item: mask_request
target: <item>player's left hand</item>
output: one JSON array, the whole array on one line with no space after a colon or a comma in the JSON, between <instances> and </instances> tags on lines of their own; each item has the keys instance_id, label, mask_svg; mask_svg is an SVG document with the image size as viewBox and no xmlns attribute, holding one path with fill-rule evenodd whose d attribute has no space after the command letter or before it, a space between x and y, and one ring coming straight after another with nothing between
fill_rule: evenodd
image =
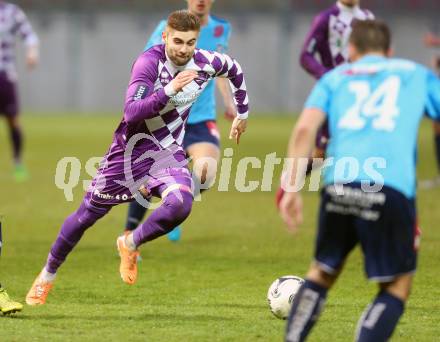
<instances>
[{"instance_id":1,"label":"player's left hand","mask_svg":"<svg viewBox=\"0 0 440 342\"><path fill-rule=\"evenodd\" d=\"M285 192L281 200L279 205L279 209L280 215L283 220L291 232L297 232L298 226L302 224L303 220L303 215L302 213L303 209L303 205L301 195L297 192Z\"/></svg>"},{"instance_id":2,"label":"player's left hand","mask_svg":"<svg viewBox=\"0 0 440 342\"><path fill-rule=\"evenodd\" d=\"M225 104L225 110L224 115L225 119L230 120L228 121L233 121L237 114L237 111L234 103L233 102L229 102L231 103Z\"/></svg>"},{"instance_id":3,"label":"player's left hand","mask_svg":"<svg viewBox=\"0 0 440 342\"><path fill-rule=\"evenodd\" d=\"M28 69L29 70L30 70L34 69L37 65L39 61L39 57L38 48L36 47L29 47L26 56L26 62Z\"/></svg>"},{"instance_id":4,"label":"player's left hand","mask_svg":"<svg viewBox=\"0 0 440 342\"><path fill-rule=\"evenodd\" d=\"M236 116L232 124L229 136L229 139L235 139L235 140L238 146L240 139L241 135L246 131L247 123L247 119L240 119Z\"/></svg>"}]
</instances>

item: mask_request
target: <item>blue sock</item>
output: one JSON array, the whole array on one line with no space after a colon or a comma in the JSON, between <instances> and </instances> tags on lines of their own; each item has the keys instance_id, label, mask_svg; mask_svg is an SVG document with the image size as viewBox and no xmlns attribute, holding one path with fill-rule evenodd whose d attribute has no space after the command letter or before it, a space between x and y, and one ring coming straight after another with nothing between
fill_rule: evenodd
<instances>
[{"instance_id":1,"label":"blue sock","mask_svg":"<svg viewBox=\"0 0 440 342\"><path fill-rule=\"evenodd\" d=\"M145 208L140 204L136 201L132 201L129 205L126 224L125 228L128 230L132 231L137 228L140 223L143 219L146 213L147 209Z\"/></svg>"},{"instance_id":2,"label":"blue sock","mask_svg":"<svg viewBox=\"0 0 440 342\"><path fill-rule=\"evenodd\" d=\"M440 134L436 134L435 137L435 148L437 163L438 171L440 174Z\"/></svg>"},{"instance_id":3,"label":"blue sock","mask_svg":"<svg viewBox=\"0 0 440 342\"><path fill-rule=\"evenodd\" d=\"M377 342L384 341L388 341L392 334L404 310L404 302L398 298L384 291L381 291L376 298L374 302L367 307L359 321L356 342L367 342L372 341Z\"/></svg>"},{"instance_id":4,"label":"blue sock","mask_svg":"<svg viewBox=\"0 0 440 342\"><path fill-rule=\"evenodd\" d=\"M326 297L328 291L329 290L309 280L306 280L296 296L294 300L287 325L286 338L286 342L295 342L304 341L319 317L325 303Z\"/></svg>"}]
</instances>

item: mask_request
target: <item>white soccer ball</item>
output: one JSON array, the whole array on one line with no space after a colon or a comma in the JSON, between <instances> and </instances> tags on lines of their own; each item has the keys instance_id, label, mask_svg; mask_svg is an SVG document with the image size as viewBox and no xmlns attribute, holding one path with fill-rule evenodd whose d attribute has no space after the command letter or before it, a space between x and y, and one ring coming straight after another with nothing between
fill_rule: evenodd
<instances>
[{"instance_id":1,"label":"white soccer ball","mask_svg":"<svg viewBox=\"0 0 440 342\"><path fill-rule=\"evenodd\" d=\"M277 318L281 319L285 319L288 317L294 298L304 281L302 278L295 276L291 275L287 275L279 278L274 281L269 288L267 295L270 310Z\"/></svg>"}]
</instances>

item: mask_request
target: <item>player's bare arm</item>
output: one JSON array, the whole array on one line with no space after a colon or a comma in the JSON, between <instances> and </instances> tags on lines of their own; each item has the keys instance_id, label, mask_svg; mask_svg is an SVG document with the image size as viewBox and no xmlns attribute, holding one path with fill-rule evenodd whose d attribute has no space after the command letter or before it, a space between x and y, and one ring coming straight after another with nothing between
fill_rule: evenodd
<instances>
[{"instance_id":1,"label":"player's bare arm","mask_svg":"<svg viewBox=\"0 0 440 342\"><path fill-rule=\"evenodd\" d=\"M237 112L233 99L230 89L228 80L224 78L218 78L216 81L217 88L218 88L222 97L225 109L225 113L224 114L225 118L232 121L236 116Z\"/></svg>"}]
</instances>

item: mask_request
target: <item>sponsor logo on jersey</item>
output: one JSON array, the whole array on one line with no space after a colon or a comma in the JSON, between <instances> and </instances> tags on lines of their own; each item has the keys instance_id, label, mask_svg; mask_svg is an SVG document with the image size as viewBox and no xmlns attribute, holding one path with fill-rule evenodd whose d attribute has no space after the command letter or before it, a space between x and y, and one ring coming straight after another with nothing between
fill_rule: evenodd
<instances>
[{"instance_id":1,"label":"sponsor logo on jersey","mask_svg":"<svg viewBox=\"0 0 440 342\"><path fill-rule=\"evenodd\" d=\"M140 100L145 98L147 94L147 87L144 85L139 85L137 88L133 99L136 101Z\"/></svg>"},{"instance_id":2,"label":"sponsor logo on jersey","mask_svg":"<svg viewBox=\"0 0 440 342\"><path fill-rule=\"evenodd\" d=\"M199 92L193 92L189 93L181 92L169 99L169 103L173 104L175 106L184 106L193 102L198 98Z\"/></svg>"},{"instance_id":3,"label":"sponsor logo on jersey","mask_svg":"<svg viewBox=\"0 0 440 342\"><path fill-rule=\"evenodd\" d=\"M218 38L222 36L224 32L224 28L223 25L219 25L215 27L214 32L214 37Z\"/></svg>"},{"instance_id":4,"label":"sponsor logo on jersey","mask_svg":"<svg viewBox=\"0 0 440 342\"><path fill-rule=\"evenodd\" d=\"M168 84L170 81L170 73L169 75L168 71L164 70L160 73L160 83L161 81L162 85L164 85Z\"/></svg>"}]
</instances>

